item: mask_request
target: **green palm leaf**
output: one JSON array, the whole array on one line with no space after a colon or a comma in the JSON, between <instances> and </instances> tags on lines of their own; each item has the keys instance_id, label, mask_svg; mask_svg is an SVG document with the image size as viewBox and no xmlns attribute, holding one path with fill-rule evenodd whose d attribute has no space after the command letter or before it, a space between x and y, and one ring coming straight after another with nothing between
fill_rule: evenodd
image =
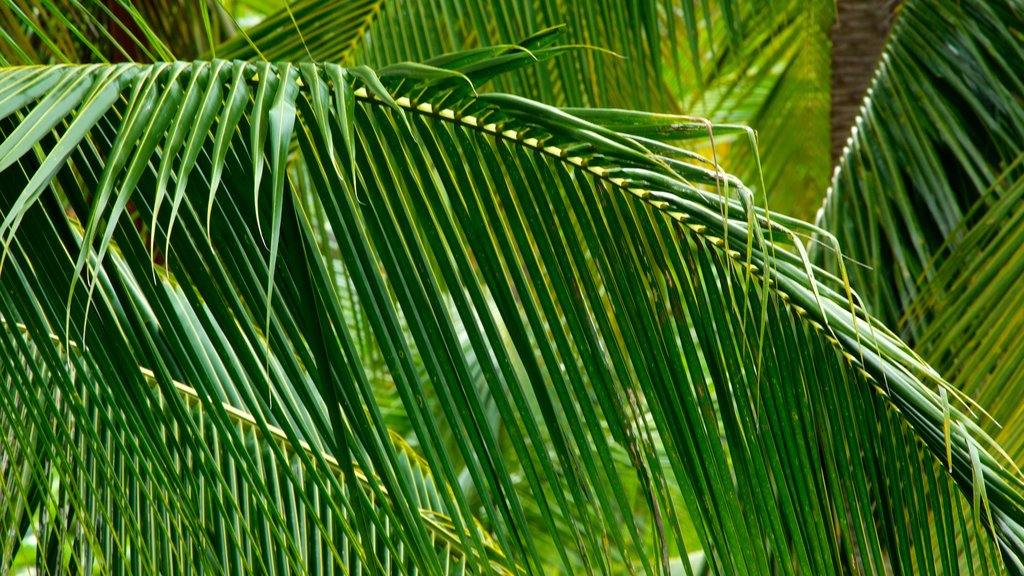
<instances>
[{"instance_id":1,"label":"green palm leaf","mask_svg":"<svg viewBox=\"0 0 1024 576\"><path fill-rule=\"evenodd\" d=\"M711 19L709 32L701 36L701 53L712 55L698 66L684 64L680 70L670 72L665 84L678 101L677 107L690 115L705 117L716 123L746 124L757 131L757 146L752 146L744 139L719 139L716 153L722 165L748 183L774 210L809 221L821 200L830 175L829 144L829 81L831 74L829 30L833 23L833 2L816 0L778 3L745 2L740 4L743 32L741 42L734 42L722 18Z\"/></svg>"},{"instance_id":2,"label":"green palm leaf","mask_svg":"<svg viewBox=\"0 0 1024 576\"><path fill-rule=\"evenodd\" d=\"M1024 119L1020 108L1024 61L1020 32L1024 19L1018 2L964 2L954 5L922 0L905 3L897 18L894 32L817 223L837 235L847 254L865 266L850 267L851 280L880 319L899 327L914 347L958 388L975 398L990 411L1001 426L990 423L986 429L1004 442L1009 453L1019 462L1022 455L1018 363L1024 349L1019 339L1021 320L1014 312L1021 259L1013 255L1021 229L1016 206L1021 189Z\"/></svg>"},{"instance_id":3,"label":"green palm leaf","mask_svg":"<svg viewBox=\"0 0 1024 576\"><path fill-rule=\"evenodd\" d=\"M1022 553L1022 481L932 368L857 305L840 279L808 263L795 234L821 231L753 206L751 191L734 178L669 143L707 128L680 118L611 110L577 116L519 96L474 92L492 75L535 62L521 47L434 61L459 73L425 75L415 66L380 69L209 62L0 70L0 129L5 143L0 233L6 256L0 284L4 369L5 486L18 486L5 517L52 535L53 566L155 571L191 568L221 572L347 571L357 562L372 572L659 572L690 551L702 549L716 573L918 570L1005 565L1017 571ZM381 406L399 407L417 463L394 440ZM49 107L77 81L86 87L74 109ZM193 119L204 101L218 126ZM173 209L155 210L174 182ZM3 559L20 546L17 537L5 541ZM126 218L130 200L141 225Z\"/></svg>"},{"instance_id":4,"label":"green palm leaf","mask_svg":"<svg viewBox=\"0 0 1024 576\"><path fill-rule=\"evenodd\" d=\"M850 268L857 287L879 317L895 326L917 294L919 285L934 274L933 258L947 242L954 243L958 226L971 224L967 214L999 180L1014 180L1019 171L1002 174L1020 155L1024 121L1019 104L1024 56L1019 34L1021 7L1013 2L947 4L923 0L906 2L898 15L889 43L817 223L837 236L849 255L874 269ZM908 337L916 334L914 322L904 328Z\"/></svg>"}]
</instances>

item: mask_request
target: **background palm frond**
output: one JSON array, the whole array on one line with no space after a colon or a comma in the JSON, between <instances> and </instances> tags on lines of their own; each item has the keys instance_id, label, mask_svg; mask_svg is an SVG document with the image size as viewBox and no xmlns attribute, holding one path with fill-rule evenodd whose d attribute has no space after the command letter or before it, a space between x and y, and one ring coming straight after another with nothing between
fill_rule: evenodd
<instances>
[{"instance_id":1,"label":"background palm frond","mask_svg":"<svg viewBox=\"0 0 1024 576\"><path fill-rule=\"evenodd\" d=\"M711 19L712 29L703 52L713 54L713 59L701 63L699 68L684 65L674 82L667 83L676 93L679 109L690 115L705 117L716 123L746 124L757 132L758 141L754 146L743 137L718 143L716 153L722 164L752 186L772 209L805 220L811 219L827 185L830 168L828 155L829 115L830 42L828 33L833 21L833 1L762 3L742 3L743 36L739 43L732 41L725 26L717 19Z\"/></svg>"},{"instance_id":2,"label":"background palm frond","mask_svg":"<svg viewBox=\"0 0 1024 576\"><path fill-rule=\"evenodd\" d=\"M1024 12L1017 2L961 2L954 4L917 0L905 2L898 13L893 33L817 222L837 237L849 256L863 265L849 267L852 285L858 289L871 310L900 333L950 381L983 404L1002 426L989 423L986 429L1006 443L1009 452L1018 462L1022 456L1018 360L1022 357L1021 320L1013 305L1019 298L1019 259L1013 256L1021 228L1014 208L1024 175L1022 168L1024 53L1021 40ZM826 250L812 246L818 257L832 259Z\"/></svg>"}]
</instances>

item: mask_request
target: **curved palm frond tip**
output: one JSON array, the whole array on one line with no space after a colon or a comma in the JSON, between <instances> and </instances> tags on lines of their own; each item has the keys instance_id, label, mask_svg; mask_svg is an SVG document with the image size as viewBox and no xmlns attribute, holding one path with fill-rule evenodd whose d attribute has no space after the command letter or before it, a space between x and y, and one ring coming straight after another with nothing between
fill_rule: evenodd
<instances>
[{"instance_id":1,"label":"curved palm frond tip","mask_svg":"<svg viewBox=\"0 0 1024 576\"><path fill-rule=\"evenodd\" d=\"M346 571L359 565L376 572L660 572L695 548L721 573L882 571L890 564L955 571L962 562L1019 566L1023 484L972 420L947 401L944 382L904 344L852 302L841 280L808 263L790 226L814 229L755 207L743 184L671 143L706 127L676 117L602 110L572 114L519 96L475 93L487 79L561 51L532 44L529 50L496 47L373 71L332 65L211 62L0 69L0 177L13 184L0 197L6 260L0 279L4 371L3 438L13 448L3 478L18 496L4 512L21 527L39 510L57 565L157 572L195 565L223 572ZM380 407L398 396L408 438L435 484L439 531L419 507L421 491ZM125 214L129 199L152 231L143 235ZM162 246L169 268L154 266L151 246ZM191 401L180 396L180 381L197 391ZM237 410L251 417L251 429L238 426ZM3 560L20 544L5 539Z\"/></svg>"}]
</instances>

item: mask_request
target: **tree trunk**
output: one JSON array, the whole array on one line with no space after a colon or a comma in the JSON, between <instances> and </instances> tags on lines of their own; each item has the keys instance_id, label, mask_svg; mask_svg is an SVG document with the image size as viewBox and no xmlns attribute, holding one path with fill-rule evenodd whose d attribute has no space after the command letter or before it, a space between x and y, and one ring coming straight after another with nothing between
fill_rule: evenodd
<instances>
[{"instance_id":1,"label":"tree trunk","mask_svg":"<svg viewBox=\"0 0 1024 576\"><path fill-rule=\"evenodd\" d=\"M837 0L837 14L831 33L832 42L831 121L831 144L833 165L838 161L880 57L891 26L893 15L899 0Z\"/></svg>"}]
</instances>

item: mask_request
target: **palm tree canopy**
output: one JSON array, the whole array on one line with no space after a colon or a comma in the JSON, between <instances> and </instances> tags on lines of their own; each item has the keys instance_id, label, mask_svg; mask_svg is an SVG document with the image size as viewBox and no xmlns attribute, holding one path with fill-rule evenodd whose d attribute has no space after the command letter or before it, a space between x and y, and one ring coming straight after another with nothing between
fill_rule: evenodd
<instances>
[{"instance_id":1,"label":"palm tree canopy","mask_svg":"<svg viewBox=\"0 0 1024 576\"><path fill-rule=\"evenodd\" d=\"M870 313L877 305L859 267L843 265L843 229L822 218L817 226L763 208L757 193L718 163L716 141L738 150L757 143L750 130L677 115L631 111L648 87L662 84L659 37L673 14L656 2L588 11L583 29L626 23L621 41L642 64L635 94L610 90L629 69L593 50L559 42L559 27L531 33L531 3L485 3L421 5L360 3L325 12L315 1L292 4L238 39L221 44L217 27L235 17L229 10L199 10L205 33L187 45L195 59L177 60L166 39L176 28L150 25L151 6L116 3L131 23L107 40L141 63L117 62L89 39L89 17L73 14L33 28L45 10L27 13L12 0L1 9L29 39L5 36L8 63L69 62L0 68L0 244L0 339L3 499L0 567L9 567L30 525L38 542L37 562L48 569L122 572L621 573L692 573L691 551L718 573L974 570L1024 572L1024 488L1020 472L986 430L985 412ZM685 37L711 43L717 31L737 47L749 25L733 2L721 2L700 26L692 3L684 3ZM1015 14L992 11L1006 37L968 28L969 40L1012 40ZM921 1L893 35L914 40ZM492 9L517 23L493 32ZM977 55L988 72L997 51ZM813 262L802 243L815 237Z\"/></svg>"}]
</instances>

